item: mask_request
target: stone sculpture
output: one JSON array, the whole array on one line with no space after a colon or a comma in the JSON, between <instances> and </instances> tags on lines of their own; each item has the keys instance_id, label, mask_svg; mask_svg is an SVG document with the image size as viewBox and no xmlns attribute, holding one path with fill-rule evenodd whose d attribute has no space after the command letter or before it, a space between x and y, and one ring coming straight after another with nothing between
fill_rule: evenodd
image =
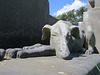
<instances>
[{"instance_id":1,"label":"stone sculpture","mask_svg":"<svg viewBox=\"0 0 100 75\"><path fill-rule=\"evenodd\" d=\"M4 59L5 54L5 50L4 49L0 49L0 61Z\"/></svg>"},{"instance_id":2,"label":"stone sculpture","mask_svg":"<svg viewBox=\"0 0 100 75\"><path fill-rule=\"evenodd\" d=\"M11 48L6 50L6 55L5 53L6 58L16 58L17 54L17 52L22 50L22 48L13 48L15 49Z\"/></svg>"},{"instance_id":3,"label":"stone sculpture","mask_svg":"<svg viewBox=\"0 0 100 75\"><path fill-rule=\"evenodd\" d=\"M56 51L56 53L57 57L62 58L67 58L69 55L71 51L72 53L81 52L83 50L85 50L83 46L84 44L88 46L87 47L86 49L89 49L85 51L87 52L85 53L90 54L94 52L93 48L94 50L95 42L95 37L91 27L89 27L91 26L87 27L87 32L85 37L84 35L84 31L78 26L69 26L67 22L65 21L59 20L61 21L59 21L52 26L49 25L45 25L42 30L43 31L42 40L45 40L48 36L49 34L50 36L50 44ZM84 43L85 39L86 36L86 43Z\"/></svg>"},{"instance_id":4,"label":"stone sculpture","mask_svg":"<svg viewBox=\"0 0 100 75\"><path fill-rule=\"evenodd\" d=\"M51 56L55 55L55 51L54 48L53 48L49 45L42 45L40 46L31 48L30 50L30 48L23 50L17 52L17 56L15 57L20 58L24 58L33 57L46 56ZM31 47L32 47L32 46L31 45Z\"/></svg>"},{"instance_id":5,"label":"stone sculpture","mask_svg":"<svg viewBox=\"0 0 100 75\"><path fill-rule=\"evenodd\" d=\"M55 55L55 51L56 51L56 55L57 57L66 59L70 54L71 53L81 53L85 52L87 54L92 54L94 52L95 42L95 37L92 29L91 26L88 26L86 30L88 31L84 31L81 26L82 25L78 26L74 26L70 24L72 23L68 22L65 21L61 20L59 21L52 26L48 25L45 25L42 30L43 31L42 40L44 40L50 35L51 35L50 40L50 45L52 46L47 45L37 44L30 46L26 46L22 48L8 49L6 51L6 56L12 58L17 58L15 57L22 58L32 57L41 56L46 56Z\"/></svg>"},{"instance_id":6,"label":"stone sculpture","mask_svg":"<svg viewBox=\"0 0 100 75\"><path fill-rule=\"evenodd\" d=\"M15 48L7 49L6 52L6 58L24 58L35 57L38 56L36 57L41 56L49 56L53 55L51 56L55 55L55 51L54 48L53 48L49 45L44 45L37 43L39 44L37 44L30 46L26 46L22 48Z\"/></svg>"},{"instance_id":7,"label":"stone sculpture","mask_svg":"<svg viewBox=\"0 0 100 75\"><path fill-rule=\"evenodd\" d=\"M46 55L50 55L46 52L52 51L51 52L50 56L54 50L55 48L56 52L56 55L61 58L67 58L71 52L73 53L85 51L86 50L85 54L90 54L94 52L95 42L95 37L93 32L91 26L86 27L87 31L83 30L81 26L71 26L73 25L69 22L66 22L61 20L56 23L54 23L58 20L49 15L49 5L48 0L39 0L41 1L35 0L29 0L27 3L27 0L20 0L15 1L9 0L8 1L4 0L5 1L0 1L1 5L0 5L3 9L0 8L1 12L0 13L1 17L0 18L0 22L1 26L0 31L0 42L4 42L0 45L1 48L11 48L6 50L6 56L8 56L12 58L21 57L28 57L32 56L45 55L47 53ZM48 41L42 42L41 42L40 37L42 33L41 32L42 26L43 28L43 33L42 40L45 40L49 34L50 36L51 34L50 41L51 46L47 47L49 46L45 45L37 44L32 46L28 46L25 45L31 45L37 43L37 42L42 43L49 44ZM88 2L88 9L94 8L95 6L95 1L96 1L96 6L100 6L99 5L97 2L97 0L90 0ZM82 24L88 24L89 26L89 23L84 21ZM84 18L86 18L89 21L90 18L88 17L89 15ZM13 48L11 47L24 47L21 48L17 48L11 49ZM46 25L44 24L51 24L54 26ZM22 46L27 46L26 47L25 47ZM12 6L14 5L15 7ZM87 11L87 13L86 16L88 13ZM32 10L33 9L35 10ZM37 55L34 55L35 54Z\"/></svg>"}]
</instances>

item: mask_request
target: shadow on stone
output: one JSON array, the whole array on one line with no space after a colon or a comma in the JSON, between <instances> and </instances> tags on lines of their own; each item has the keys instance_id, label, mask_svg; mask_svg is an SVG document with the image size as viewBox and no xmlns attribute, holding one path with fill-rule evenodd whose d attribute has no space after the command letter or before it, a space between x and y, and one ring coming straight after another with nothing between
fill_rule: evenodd
<instances>
[{"instance_id":1,"label":"shadow on stone","mask_svg":"<svg viewBox=\"0 0 100 75\"><path fill-rule=\"evenodd\" d=\"M71 60L76 57L77 57L77 58L81 56L82 57L87 57L82 54L77 53L73 53L69 55L70 56L64 59L67 60Z\"/></svg>"},{"instance_id":2,"label":"shadow on stone","mask_svg":"<svg viewBox=\"0 0 100 75\"><path fill-rule=\"evenodd\" d=\"M4 58L5 54L5 50L4 49L0 49L0 60L1 62Z\"/></svg>"},{"instance_id":3,"label":"shadow on stone","mask_svg":"<svg viewBox=\"0 0 100 75\"><path fill-rule=\"evenodd\" d=\"M92 69L87 75L100 75L100 63Z\"/></svg>"},{"instance_id":4,"label":"shadow on stone","mask_svg":"<svg viewBox=\"0 0 100 75\"><path fill-rule=\"evenodd\" d=\"M94 47L94 53L99 54L99 53L96 47Z\"/></svg>"},{"instance_id":5,"label":"shadow on stone","mask_svg":"<svg viewBox=\"0 0 100 75\"><path fill-rule=\"evenodd\" d=\"M25 58L34 57L47 56L55 56L55 51L53 50L46 50L41 52L37 52L25 50L21 51L18 51L17 53L17 57L20 58Z\"/></svg>"}]
</instances>

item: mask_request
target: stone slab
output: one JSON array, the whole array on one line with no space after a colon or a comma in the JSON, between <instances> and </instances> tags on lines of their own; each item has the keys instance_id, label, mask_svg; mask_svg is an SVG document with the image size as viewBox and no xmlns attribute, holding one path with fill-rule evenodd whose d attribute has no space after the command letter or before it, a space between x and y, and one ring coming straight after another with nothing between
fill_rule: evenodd
<instances>
[{"instance_id":1,"label":"stone slab","mask_svg":"<svg viewBox=\"0 0 100 75\"><path fill-rule=\"evenodd\" d=\"M79 56L76 54L72 55L69 57L73 59L66 60L60 59L55 56L45 57L39 57L24 59L17 59L5 60L0 62L0 75L87 75L99 62L100 64L100 55L98 54L88 55L90 56L84 55ZM91 74L94 75L98 75L96 74Z\"/></svg>"}]
</instances>

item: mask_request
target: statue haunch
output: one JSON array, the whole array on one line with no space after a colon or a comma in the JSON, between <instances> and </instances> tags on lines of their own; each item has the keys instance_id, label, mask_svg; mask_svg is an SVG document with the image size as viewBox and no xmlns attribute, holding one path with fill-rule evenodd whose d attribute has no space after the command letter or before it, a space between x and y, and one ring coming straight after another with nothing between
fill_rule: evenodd
<instances>
[{"instance_id":1,"label":"statue haunch","mask_svg":"<svg viewBox=\"0 0 100 75\"><path fill-rule=\"evenodd\" d=\"M42 40L45 40L48 36L49 34L50 36L50 44L56 51L56 56L60 58L64 58L64 59L68 57L71 51L71 53L78 53L83 51L87 51L84 53L89 54L90 54L94 52L93 48L95 47L95 39L94 34L91 27L89 26L87 27L87 31L85 35L84 33L79 26L77 26L69 25L68 22L60 20L61 21L59 21L52 26L48 25L45 25L42 30L43 34L42 36ZM85 45L86 48L83 47L84 43ZM87 42L84 42L85 41Z\"/></svg>"}]
</instances>

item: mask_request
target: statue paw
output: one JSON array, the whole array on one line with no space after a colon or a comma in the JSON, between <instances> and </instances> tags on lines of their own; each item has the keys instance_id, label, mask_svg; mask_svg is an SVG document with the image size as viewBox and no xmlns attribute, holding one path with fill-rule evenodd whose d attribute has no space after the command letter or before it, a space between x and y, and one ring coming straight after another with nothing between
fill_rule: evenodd
<instances>
[{"instance_id":1,"label":"statue paw","mask_svg":"<svg viewBox=\"0 0 100 75\"><path fill-rule=\"evenodd\" d=\"M86 50L85 54L89 54L89 55L93 53L95 51L93 50Z\"/></svg>"},{"instance_id":2,"label":"statue paw","mask_svg":"<svg viewBox=\"0 0 100 75\"><path fill-rule=\"evenodd\" d=\"M4 59L5 54L5 50L4 49L0 49L0 61Z\"/></svg>"},{"instance_id":3,"label":"statue paw","mask_svg":"<svg viewBox=\"0 0 100 75\"><path fill-rule=\"evenodd\" d=\"M6 52L6 58L16 58L16 55L18 51L23 50L20 48L16 48L14 49L7 49Z\"/></svg>"}]
</instances>

